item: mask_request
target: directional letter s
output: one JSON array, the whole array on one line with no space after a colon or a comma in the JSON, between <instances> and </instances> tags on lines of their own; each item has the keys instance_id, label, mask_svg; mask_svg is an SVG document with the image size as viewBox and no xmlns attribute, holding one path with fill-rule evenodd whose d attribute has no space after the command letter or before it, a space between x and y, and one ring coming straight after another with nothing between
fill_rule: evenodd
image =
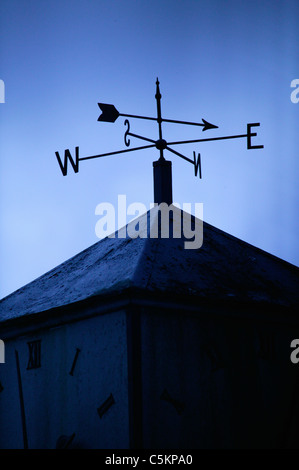
<instances>
[{"instance_id":1,"label":"directional letter s","mask_svg":"<svg viewBox=\"0 0 299 470\"><path fill-rule=\"evenodd\" d=\"M127 125L127 129L124 136L124 141L126 146L128 147L130 144L130 139L127 139L127 136L130 130L130 124L128 120L126 119L124 123L124 125Z\"/></svg>"}]
</instances>

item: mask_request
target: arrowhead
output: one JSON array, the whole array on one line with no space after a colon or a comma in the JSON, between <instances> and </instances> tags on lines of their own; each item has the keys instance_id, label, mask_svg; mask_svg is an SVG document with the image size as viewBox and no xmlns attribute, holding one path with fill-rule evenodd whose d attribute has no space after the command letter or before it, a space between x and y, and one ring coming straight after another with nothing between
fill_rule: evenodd
<instances>
[{"instance_id":1,"label":"arrowhead","mask_svg":"<svg viewBox=\"0 0 299 470\"><path fill-rule=\"evenodd\" d=\"M98 103L98 105L102 111L102 114L99 116L98 121L111 122L115 122L119 115L119 113L115 107L113 106L115 105L108 104Z\"/></svg>"},{"instance_id":2,"label":"arrowhead","mask_svg":"<svg viewBox=\"0 0 299 470\"><path fill-rule=\"evenodd\" d=\"M202 120L203 124L204 122L204 126L202 130L203 131L210 129L217 128L219 127L217 126L212 124L203 119Z\"/></svg>"}]
</instances>

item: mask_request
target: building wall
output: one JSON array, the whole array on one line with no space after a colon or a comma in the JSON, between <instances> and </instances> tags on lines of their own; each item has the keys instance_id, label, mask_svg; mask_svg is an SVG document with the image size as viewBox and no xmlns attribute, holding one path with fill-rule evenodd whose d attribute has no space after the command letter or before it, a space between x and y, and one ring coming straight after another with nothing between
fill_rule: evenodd
<instances>
[{"instance_id":1,"label":"building wall","mask_svg":"<svg viewBox=\"0 0 299 470\"><path fill-rule=\"evenodd\" d=\"M15 350L18 351L22 382L29 448L55 448L59 436L76 434L71 446L87 448L125 448L129 446L128 417L126 321L125 312L117 312L96 317L46 330L40 331L5 342L6 362L0 367L0 379L3 389L0 395L0 448L23 448L23 438ZM41 339L41 367L27 370L29 355L29 347L27 343ZM111 393L115 402L100 418L97 410L109 397L108 406L111 401ZM81 349L72 375L70 373L77 349Z\"/></svg>"},{"instance_id":2,"label":"building wall","mask_svg":"<svg viewBox=\"0 0 299 470\"><path fill-rule=\"evenodd\" d=\"M5 341L5 363L0 365L0 448L23 448L22 425L15 349L19 356L29 448L55 448L59 436L76 434L71 447L114 449L127 448L141 444L146 448L177 449L200 448L265 448L298 447L299 391L299 365L290 363L291 340L299 336L298 329L284 318L278 320L264 312L255 311L248 315L248 311L215 312L171 310L160 307L131 307L125 310L84 319L53 328L46 328L24 335L20 332L15 339ZM41 340L41 367L27 369L30 354L28 343ZM72 375L70 375L77 349L80 349Z\"/></svg>"},{"instance_id":3,"label":"building wall","mask_svg":"<svg viewBox=\"0 0 299 470\"><path fill-rule=\"evenodd\" d=\"M253 319L246 319L246 313L238 312L238 316L192 315L187 313L144 309L141 315L143 414L144 448L265 448L299 446L298 435L295 424L298 419L298 398L299 394L298 369L290 360L290 343L296 333L293 325L259 320L259 312L254 312ZM260 318L266 318L263 311Z\"/></svg>"}]
</instances>

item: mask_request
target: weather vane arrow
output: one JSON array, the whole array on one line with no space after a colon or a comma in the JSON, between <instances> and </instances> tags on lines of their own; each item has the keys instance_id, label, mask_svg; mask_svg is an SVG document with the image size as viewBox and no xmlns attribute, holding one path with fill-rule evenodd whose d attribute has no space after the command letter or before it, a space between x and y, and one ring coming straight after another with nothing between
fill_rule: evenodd
<instances>
[{"instance_id":1,"label":"weather vane arrow","mask_svg":"<svg viewBox=\"0 0 299 470\"><path fill-rule=\"evenodd\" d=\"M145 141L147 145L109 152L107 153L83 157L79 157L79 147L75 147L75 161L68 148L65 150L63 164L59 152L55 152L59 165L63 175L67 176L67 165L69 160L76 174L79 170L79 161L109 156L156 147L160 152L160 161L165 161L163 151L166 150L191 163L194 167L195 176L202 178L201 163L201 157L199 152L197 156L195 151L193 151L193 160L170 147L171 146L192 143L198 143L212 141L240 138L247 138L247 149L260 149L264 147L263 145L252 145L251 139L258 134L252 131L252 127L260 126L260 123L251 123L247 124L247 132L243 134L180 141L168 142L162 137L162 123L165 122L179 124L198 126L202 127L202 131L219 128L215 125L203 119L201 123L177 120L162 118L161 107L161 96L158 77L156 83L156 92L155 96L157 104L157 117L152 117L128 114L120 113L113 104L97 103L102 112L97 121L114 123L119 116L127 118L134 118L154 121L158 122L159 138L160 139L156 140L130 132L130 123L128 119L125 119L124 124L127 128L124 135L125 146L130 147L130 141L129 136L135 138Z\"/></svg>"},{"instance_id":2,"label":"weather vane arrow","mask_svg":"<svg viewBox=\"0 0 299 470\"><path fill-rule=\"evenodd\" d=\"M109 122L114 123L119 116L133 118L151 120L156 121L159 119L157 118L144 116L119 113L115 106L111 104L97 103L103 113L98 117L98 121L105 122ZM161 118L161 122L165 122L181 124L200 126L203 127L202 131L204 131L215 128L219 127L210 123L202 118L202 123L198 123L185 121L183 121Z\"/></svg>"}]
</instances>

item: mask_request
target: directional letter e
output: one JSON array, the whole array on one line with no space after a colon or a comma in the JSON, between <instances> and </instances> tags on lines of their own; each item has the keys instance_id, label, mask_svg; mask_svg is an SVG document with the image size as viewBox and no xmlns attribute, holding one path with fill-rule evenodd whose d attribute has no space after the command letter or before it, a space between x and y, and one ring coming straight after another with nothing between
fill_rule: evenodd
<instances>
[{"instance_id":1,"label":"directional letter e","mask_svg":"<svg viewBox=\"0 0 299 470\"><path fill-rule=\"evenodd\" d=\"M0 103L5 103L5 85L3 80L1 78L0 80Z\"/></svg>"}]
</instances>

